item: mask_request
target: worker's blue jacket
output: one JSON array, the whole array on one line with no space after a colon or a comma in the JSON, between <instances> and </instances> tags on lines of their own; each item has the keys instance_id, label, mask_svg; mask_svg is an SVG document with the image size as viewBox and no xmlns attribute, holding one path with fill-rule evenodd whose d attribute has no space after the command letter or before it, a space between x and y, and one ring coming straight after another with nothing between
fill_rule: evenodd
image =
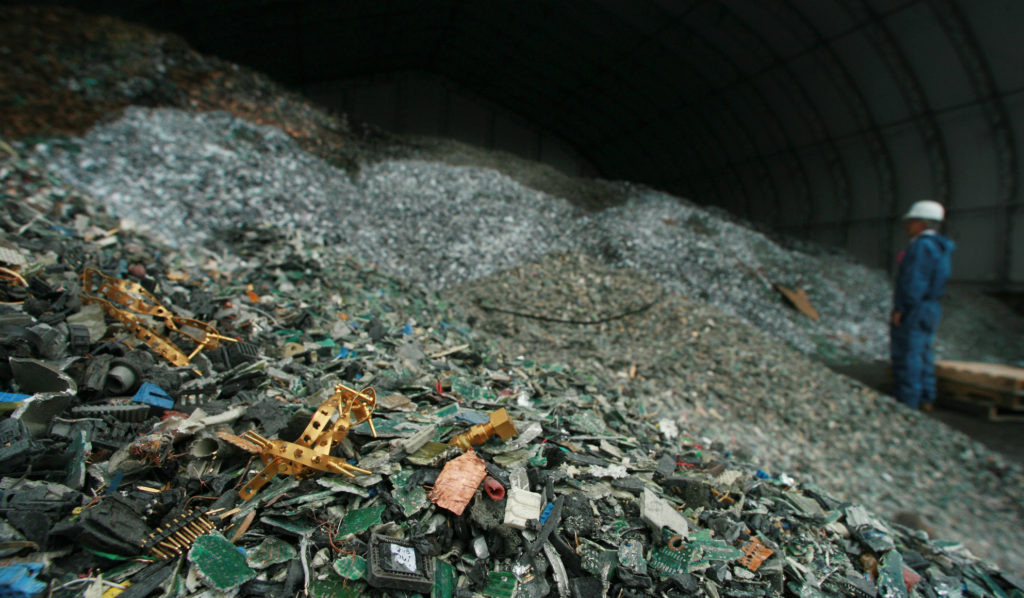
<instances>
[{"instance_id":1,"label":"worker's blue jacket","mask_svg":"<svg viewBox=\"0 0 1024 598\"><path fill-rule=\"evenodd\" d=\"M894 310L901 313L900 325L891 327L891 351L894 380L894 396L912 409L917 409L921 403L932 404L936 397L932 343L941 315L941 307L938 300L942 295L951 271L951 255L956 246L951 240L933 232L926 232L915 238L906 251L900 265L894 296Z\"/></svg>"},{"instance_id":2,"label":"worker's blue jacket","mask_svg":"<svg viewBox=\"0 0 1024 598\"><path fill-rule=\"evenodd\" d=\"M932 232L926 232L916 237L909 246L900 264L894 297L894 310L900 312L905 323L926 315L920 313L919 309L923 304L936 302L942 295L951 272L951 256L956 247L953 241L939 234Z\"/></svg>"}]
</instances>

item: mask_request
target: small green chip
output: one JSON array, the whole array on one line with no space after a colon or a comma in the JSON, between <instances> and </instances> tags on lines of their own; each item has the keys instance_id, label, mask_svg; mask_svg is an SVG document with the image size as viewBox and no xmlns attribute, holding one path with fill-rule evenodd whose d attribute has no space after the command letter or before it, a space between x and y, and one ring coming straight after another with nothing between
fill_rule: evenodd
<instances>
[{"instance_id":1,"label":"small green chip","mask_svg":"<svg viewBox=\"0 0 1024 598\"><path fill-rule=\"evenodd\" d=\"M350 555L334 560L333 567L336 573L345 579L354 580L363 579L366 569L366 560L357 555Z\"/></svg>"},{"instance_id":2,"label":"small green chip","mask_svg":"<svg viewBox=\"0 0 1024 598\"><path fill-rule=\"evenodd\" d=\"M258 573L247 565L245 556L239 551L235 545L218 533L212 533L198 537L188 553L188 560L195 565L200 576L209 582L212 587L220 591L227 591L237 587L255 577Z\"/></svg>"},{"instance_id":3,"label":"small green chip","mask_svg":"<svg viewBox=\"0 0 1024 598\"><path fill-rule=\"evenodd\" d=\"M457 584L457 579L456 572L453 566L447 562L439 559L434 559L434 586L431 592L431 598L453 598Z\"/></svg>"},{"instance_id":4,"label":"small green chip","mask_svg":"<svg viewBox=\"0 0 1024 598\"><path fill-rule=\"evenodd\" d=\"M488 572L488 583L481 593L490 598L511 598L515 591L517 582L514 574L510 572Z\"/></svg>"},{"instance_id":5,"label":"small green chip","mask_svg":"<svg viewBox=\"0 0 1024 598\"><path fill-rule=\"evenodd\" d=\"M460 397L465 400L492 401L498 397L491 389L458 379L452 380L452 393Z\"/></svg>"},{"instance_id":6,"label":"small green chip","mask_svg":"<svg viewBox=\"0 0 1024 598\"><path fill-rule=\"evenodd\" d=\"M269 536L259 545L249 550L246 555L246 561L249 566L255 569L263 569L275 564L284 563L297 557L297 550L290 544L274 536Z\"/></svg>"},{"instance_id":7,"label":"small green chip","mask_svg":"<svg viewBox=\"0 0 1024 598\"><path fill-rule=\"evenodd\" d=\"M323 580L312 580L309 587L312 598L355 598L365 593L366 587L364 583L360 582L354 582L343 578L333 573L329 573Z\"/></svg>"},{"instance_id":8,"label":"small green chip","mask_svg":"<svg viewBox=\"0 0 1024 598\"><path fill-rule=\"evenodd\" d=\"M349 511L344 517L338 529L335 540L342 540L349 535L358 533L367 530L372 526L380 523L382 514L387 506L382 504L355 510Z\"/></svg>"},{"instance_id":9,"label":"small green chip","mask_svg":"<svg viewBox=\"0 0 1024 598\"><path fill-rule=\"evenodd\" d=\"M407 483L412 474L412 470L404 470L396 474L391 475L390 478L395 487L394 496L396 500L402 508L403 513L407 518L412 516L424 509L430 504L425 490L419 485L408 485Z\"/></svg>"}]
</instances>

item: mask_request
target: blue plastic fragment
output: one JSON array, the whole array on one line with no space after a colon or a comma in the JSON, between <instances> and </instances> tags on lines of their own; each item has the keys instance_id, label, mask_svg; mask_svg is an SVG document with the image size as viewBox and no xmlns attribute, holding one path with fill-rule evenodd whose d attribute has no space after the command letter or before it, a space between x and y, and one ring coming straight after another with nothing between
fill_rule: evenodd
<instances>
[{"instance_id":1,"label":"blue plastic fragment","mask_svg":"<svg viewBox=\"0 0 1024 598\"><path fill-rule=\"evenodd\" d=\"M349 356L351 352L348 348L344 347L342 347L338 353L335 356L336 359L341 358L345 358Z\"/></svg>"},{"instance_id":2,"label":"blue plastic fragment","mask_svg":"<svg viewBox=\"0 0 1024 598\"><path fill-rule=\"evenodd\" d=\"M118 488L124 477L124 473L119 471L112 477L105 494L110 495L117 492Z\"/></svg>"},{"instance_id":3,"label":"blue plastic fragment","mask_svg":"<svg viewBox=\"0 0 1024 598\"><path fill-rule=\"evenodd\" d=\"M459 411L456 417L456 421L466 422L473 425L488 423L490 420L490 416L486 413L480 411L469 409L464 409Z\"/></svg>"},{"instance_id":4,"label":"blue plastic fragment","mask_svg":"<svg viewBox=\"0 0 1024 598\"><path fill-rule=\"evenodd\" d=\"M165 391L158 386L148 382L143 382L133 398L132 402L142 403L164 409L172 409L175 402L173 398Z\"/></svg>"},{"instance_id":5,"label":"blue plastic fragment","mask_svg":"<svg viewBox=\"0 0 1024 598\"><path fill-rule=\"evenodd\" d=\"M553 503L549 502L545 507L539 518L540 523L545 523L553 509L554 505Z\"/></svg>"},{"instance_id":6,"label":"blue plastic fragment","mask_svg":"<svg viewBox=\"0 0 1024 598\"><path fill-rule=\"evenodd\" d=\"M771 476L762 470L757 468L756 473L756 477L760 479L770 479Z\"/></svg>"},{"instance_id":7,"label":"blue plastic fragment","mask_svg":"<svg viewBox=\"0 0 1024 598\"><path fill-rule=\"evenodd\" d=\"M413 334L413 328L411 324L412 323L406 323L402 331L403 336L404 335L409 335Z\"/></svg>"},{"instance_id":8,"label":"blue plastic fragment","mask_svg":"<svg viewBox=\"0 0 1024 598\"><path fill-rule=\"evenodd\" d=\"M0 392L0 402L19 402L24 400L30 397L31 395L22 394L18 393L14 393Z\"/></svg>"},{"instance_id":9,"label":"blue plastic fragment","mask_svg":"<svg viewBox=\"0 0 1024 598\"><path fill-rule=\"evenodd\" d=\"M15 597L29 597L42 593L48 585L35 579L43 567L43 563L24 563L0 567L0 595Z\"/></svg>"}]
</instances>

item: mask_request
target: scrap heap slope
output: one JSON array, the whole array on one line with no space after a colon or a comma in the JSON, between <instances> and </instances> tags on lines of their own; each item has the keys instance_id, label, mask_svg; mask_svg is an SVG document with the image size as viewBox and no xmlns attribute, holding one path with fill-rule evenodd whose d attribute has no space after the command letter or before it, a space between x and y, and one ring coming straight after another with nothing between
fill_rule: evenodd
<instances>
[{"instance_id":1,"label":"scrap heap slope","mask_svg":"<svg viewBox=\"0 0 1024 598\"><path fill-rule=\"evenodd\" d=\"M570 181L541 166L444 142L370 134L305 103L257 74L195 53L177 39L115 21L60 11L2 8L0 27L12 56L0 72L20 93L3 102L1 250L4 269L0 381L11 416L3 421L1 546L12 585L62 596L119 584L130 595L202 593L352 595L400 590L438 595L736 595L907 595L1021 595L1022 469L967 438L823 367L817 359L876 359L883 350L887 276L836 254L771 238L720 214L642 187L606 181ZM776 282L805 289L822 316L816 323L786 306L772 288ZM330 420L332 459L315 452L309 425ZM374 401L347 427L334 395ZM984 349L995 355L1013 345L1013 323ZM975 324L954 314L955 332L967 338ZM267 465L249 501L238 494ZM465 454L454 438L485 438ZM176 354L143 329L183 345ZM943 339L948 352L961 350L957 336ZM471 430L493 424L502 430L492 436ZM338 414L316 420L325 403Z\"/></svg>"}]
</instances>

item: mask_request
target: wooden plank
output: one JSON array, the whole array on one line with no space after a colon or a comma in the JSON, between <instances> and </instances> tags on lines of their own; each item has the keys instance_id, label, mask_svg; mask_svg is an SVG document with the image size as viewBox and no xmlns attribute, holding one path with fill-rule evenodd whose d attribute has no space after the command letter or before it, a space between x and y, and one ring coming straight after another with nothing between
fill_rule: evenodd
<instances>
[{"instance_id":1,"label":"wooden plank","mask_svg":"<svg viewBox=\"0 0 1024 598\"><path fill-rule=\"evenodd\" d=\"M1015 395L1024 396L1024 369L1006 365L974 362L938 361L935 370L937 379L969 385L984 389Z\"/></svg>"},{"instance_id":2,"label":"wooden plank","mask_svg":"<svg viewBox=\"0 0 1024 598\"><path fill-rule=\"evenodd\" d=\"M948 400L975 405L986 409L988 420L996 422L1024 421L1024 400L1017 396L967 384L939 380L938 385L939 397L943 400Z\"/></svg>"},{"instance_id":3,"label":"wooden plank","mask_svg":"<svg viewBox=\"0 0 1024 598\"><path fill-rule=\"evenodd\" d=\"M799 289L795 290L776 283L775 288L789 301L792 306L805 315L815 320L820 319L820 315L810 302L807 294L804 289Z\"/></svg>"}]
</instances>

